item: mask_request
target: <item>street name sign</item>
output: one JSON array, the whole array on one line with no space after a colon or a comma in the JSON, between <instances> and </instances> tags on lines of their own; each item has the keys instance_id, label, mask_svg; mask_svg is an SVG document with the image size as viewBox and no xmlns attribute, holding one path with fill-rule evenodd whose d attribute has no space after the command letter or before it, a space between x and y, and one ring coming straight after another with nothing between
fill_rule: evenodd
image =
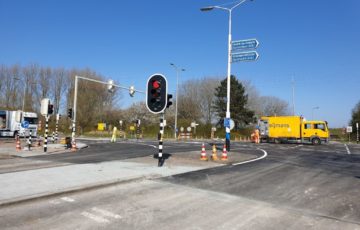
<instances>
[{"instance_id":1,"label":"street name sign","mask_svg":"<svg viewBox=\"0 0 360 230\"><path fill-rule=\"evenodd\" d=\"M232 61L233 62L250 61L256 61L258 59L259 55L256 51L251 51L249 52L244 52L234 53L231 55Z\"/></svg>"},{"instance_id":2,"label":"street name sign","mask_svg":"<svg viewBox=\"0 0 360 230\"><path fill-rule=\"evenodd\" d=\"M232 50L237 50L252 49L256 49L258 47L259 43L256 39L245 39L247 40L243 40L233 41L232 44Z\"/></svg>"}]
</instances>

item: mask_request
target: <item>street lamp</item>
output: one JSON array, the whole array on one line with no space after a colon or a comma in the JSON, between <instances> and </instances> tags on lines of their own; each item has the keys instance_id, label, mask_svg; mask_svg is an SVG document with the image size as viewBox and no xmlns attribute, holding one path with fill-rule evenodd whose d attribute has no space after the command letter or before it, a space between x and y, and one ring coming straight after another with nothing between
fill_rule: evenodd
<instances>
[{"instance_id":1,"label":"street lamp","mask_svg":"<svg viewBox=\"0 0 360 230\"><path fill-rule=\"evenodd\" d=\"M178 105L178 82L179 72L182 71L182 72L186 70L182 68L178 68L174 63L170 63L170 65L174 67L176 71L177 75L176 82L176 96L175 113L175 118L174 135L175 139L177 139L177 121Z\"/></svg>"},{"instance_id":2,"label":"street lamp","mask_svg":"<svg viewBox=\"0 0 360 230\"><path fill-rule=\"evenodd\" d=\"M225 10L229 12L229 24L228 45L228 56L227 75L227 94L226 115L226 119L229 123L230 117L230 90L231 70L231 51L232 47L231 42L232 42L231 37L231 28L232 10L247 1L248 0L242 0L230 8L228 8L220 6L210 6L199 9L202 11L210 11L214 9L218 9ZM230 150L230 127L226 126L226 148L229 152Z\"/></svg>"},{"instance_id":3,"label":"street lamp","mask_svg":"<svg viewBox=\"0 0 360 230\"><path fill-rule=\"evenodd\" d=\"M319 106L315 106L317 107L313 107L312 110L312 121L314 118L314 111L315 109L319 109Z\"/></svg>"}]
</instances>

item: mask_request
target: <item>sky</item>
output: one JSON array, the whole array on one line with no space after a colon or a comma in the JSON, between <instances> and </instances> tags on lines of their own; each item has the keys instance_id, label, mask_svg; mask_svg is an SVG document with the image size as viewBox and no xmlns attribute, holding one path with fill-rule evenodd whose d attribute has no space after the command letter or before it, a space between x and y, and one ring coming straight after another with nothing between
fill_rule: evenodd
<instances>
[{"instance_id":1,"label":"sky","mask_svg":"<svg viewBox=\"0 0 360 230\"><path fill-rule=\"evenodd\" d=\"M145 90L147 78L155 73L162 73L167 77L170 93L176 90L176 72L171 63L187 70L179 75L179 83L187 80L208 77L226 77L227 71L228 12L217 9L203 13L200 8L211 5L230 7L233 1L217 0L109 0L105 1L95 0L0 0L0 64L10 65L19 64L24 66L33 63L43 66L73 68L89 68L123 86L134 85L137 90ZM255 0L245 2L233 11L232 24L232 40L256 38L260 44L257 50L260 56L256 62L241 62L232 64L232 73L240 80L250 81L262 96L275 96L287 101L292 109L292 79L294 79L295 103L295 113L309 119L327 120L330 127L345 127L351 119L351 111L360 100L360 64L358 56L360 52L360 0L276 0ZM142 94L138 93L132 98L125 92L123 98L123 107L146 97Z\"/></svg>"}]
</instances>

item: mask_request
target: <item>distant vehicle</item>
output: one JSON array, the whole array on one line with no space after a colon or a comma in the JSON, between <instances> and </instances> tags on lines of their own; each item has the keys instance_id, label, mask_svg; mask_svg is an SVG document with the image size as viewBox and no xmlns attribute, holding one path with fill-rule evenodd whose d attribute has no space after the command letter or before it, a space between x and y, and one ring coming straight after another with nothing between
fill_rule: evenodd
<instances>
[{"instance_id":1,"label":"distant vehicle","mask_svg":"<svg viewBox=\"0 0 360 230\"><path fill-rule=\"evenodd\" d=\"M314 145L319 145L324 142L328 142L329 138L329 132L328 127L326 121L307 121L299 116L267 116L261 118L259 122L259 126L261 141L280 143L283 142L311 143Z\"/></svg>"},{"instance_id":2,"label":"distant vehicle","mask_svg":"<svg viewBox=\"0 0 360 230\"><path fill-rule=\"evenodd\" d=\"M37 136L38 126L38 116L36 113L32 112L13 111L5 110L0 110L0 137L14 137L18 134L22 137L28 136L31 129L32 135L32 136L36 137Z\"/></svg>"}]
</instances>

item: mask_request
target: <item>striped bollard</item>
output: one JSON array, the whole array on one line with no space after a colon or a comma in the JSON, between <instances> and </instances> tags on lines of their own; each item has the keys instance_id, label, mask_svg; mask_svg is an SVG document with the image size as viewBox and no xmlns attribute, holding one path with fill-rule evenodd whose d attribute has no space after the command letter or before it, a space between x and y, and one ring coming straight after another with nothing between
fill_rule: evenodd
<instances>
[{"instance_id":1,"label":"striped bollard","mask_svg":"<svg viewBox=\"0 0 360 230\"><path fill-rule=\"evenodd\" d=\"M158 161L158 167L162 167L162 166L164 162L163 155L162 157L163 143L164 126L164 114L162 114L162 117L160 119L160 129L158 137L159 142L159 146Z\"/></svg>"},{"instance_id":2,"label":"striped bollard","mask_svg":"<svg viewBox=\"0 0 360 230\"><path fill-rule=\"evenodd\" d=\"M45 116L46 121L45 126L45 133L44 148L44 152L47 152L47 146L48 132L48 115Z\"/></svg>"}]
</instances>

